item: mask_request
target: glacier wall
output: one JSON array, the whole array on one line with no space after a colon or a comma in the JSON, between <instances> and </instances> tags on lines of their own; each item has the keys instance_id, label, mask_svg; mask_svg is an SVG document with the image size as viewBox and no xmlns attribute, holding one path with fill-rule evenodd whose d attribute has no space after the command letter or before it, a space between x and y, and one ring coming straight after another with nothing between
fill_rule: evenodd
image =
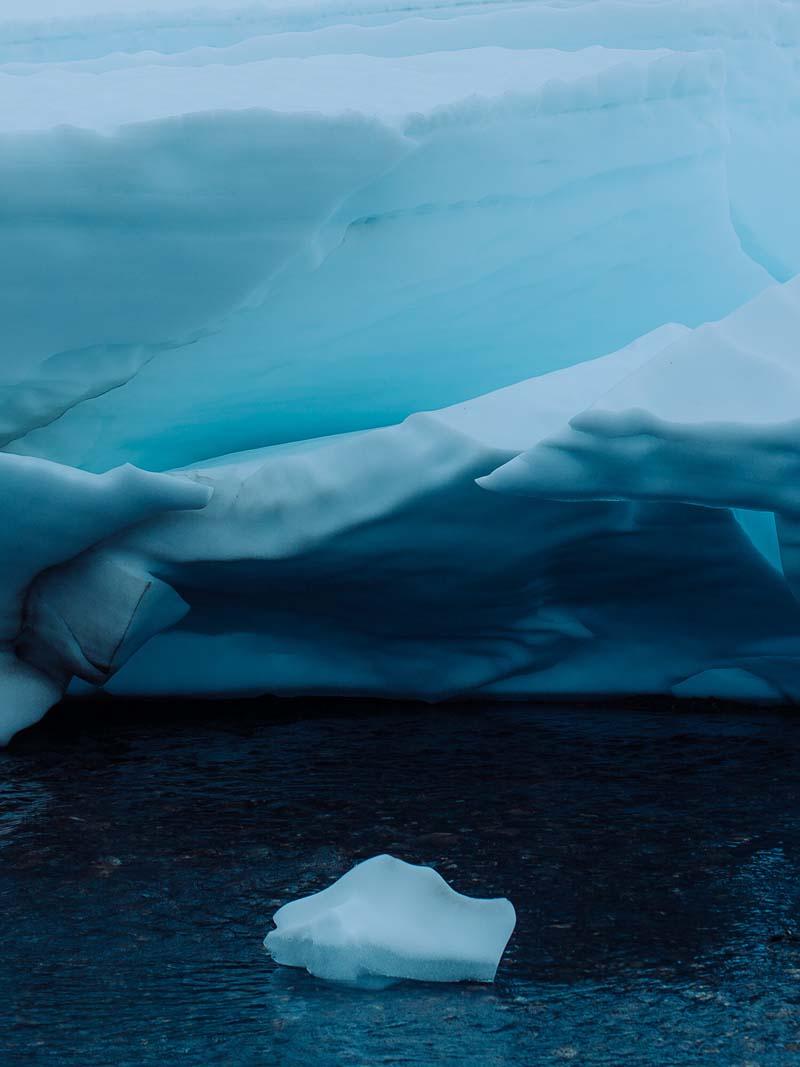
<instances>
[{"instance_id":1,"label":"glacier wall","mask_svg":"<svg viewBox=\"0 0 800 1067\"><path fill-rule=\"evenodd\" d=\"M795 0L540 0L461 3L309 0L122 2L36 0L0 13L0 312L5 330L0 375L0 492L5 508L0 657L0 740L36 719L71 685L150 694L347 693L422 697L643 692L797 699L800 571L797 484L800 227L800 3Z\"/></svg>"}]
</instances>

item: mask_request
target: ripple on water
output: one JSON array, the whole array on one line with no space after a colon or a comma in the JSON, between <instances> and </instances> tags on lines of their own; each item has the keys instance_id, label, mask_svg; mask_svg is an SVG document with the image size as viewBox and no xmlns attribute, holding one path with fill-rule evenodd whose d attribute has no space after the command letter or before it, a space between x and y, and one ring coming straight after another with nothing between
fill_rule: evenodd
<instances>
[{"instance_id":1,"label":"ripple on water","mask_svg":"<svg viewBox=\"0 0 800 1067\"><path fill-rule=\"evenodd\" d=\"M371 706L267 703L199 707L191 714L103 703L103 719L62 709L0 757L0 1017L0 1062L71 1065L262 1064L307 1067L451 1064L460 1067L547 1063L689 1065L704 1062L774 1065L800 1060L800 825L800 737L794 717L777 713L576 708ZM372 992L337 988L271 963L260 943L279 904L327 885L357 861L384 851L437 867L460 893L510 897L517 909L518 925L493 987L408 985Z\"/></svg>"}]
</instances>

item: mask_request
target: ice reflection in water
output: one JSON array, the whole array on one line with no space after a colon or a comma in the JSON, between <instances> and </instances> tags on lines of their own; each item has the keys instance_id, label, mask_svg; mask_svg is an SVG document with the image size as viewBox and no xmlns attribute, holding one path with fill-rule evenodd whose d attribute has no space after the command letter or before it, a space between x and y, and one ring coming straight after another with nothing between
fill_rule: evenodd
<instances>
[{"instance_id":1,"label":"ice reflection in water","mask_svg":"<svg viewBox=\"0 0 800 1067\"><path fill-rule=\"evenodd\" d=\"M288 705L134 709L110 704L87 726L63 710L1 757L0 940L0 1062L71 1065L258 1064L310 1067L389 1064L483 1066L569 1062L616 1065L726 1063L781 1065L800 1057L800 822L800 723L792 714L483 707L456 708ZM327 884L358 860L383 851L436 866L462 893L509 896L517 906L518 926L493 988L402 985L380 993L342 990L271 964L260 944L278 904Z\"/></svg>"}]
</instances>

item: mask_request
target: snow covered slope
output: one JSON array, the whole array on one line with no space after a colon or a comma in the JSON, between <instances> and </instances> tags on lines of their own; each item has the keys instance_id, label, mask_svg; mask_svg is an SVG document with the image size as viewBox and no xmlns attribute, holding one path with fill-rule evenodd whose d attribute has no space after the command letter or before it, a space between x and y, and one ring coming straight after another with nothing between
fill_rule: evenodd
<instances>
[{"instance_id":1,"label":"snow covered slope","mask_svg":"<svg viewBox=\"0 0 800 1067\"><path fill-rule=\"evenodd\" d=\"M800 270L800 0L548 0L471 2L154 0L34 0L0 12L0 312L5 330L0 382L1 495L7 511L8 615L0 671L9 699L5 736L46 709L73 676L127 693L344 692L442 697L466 693L713 692L795 698L800 554L794 497L798 289L789 279ZM136 482L163 473L155 508ZM140 472L105 475L131 462Z\"/></svg>"}]
</instances>

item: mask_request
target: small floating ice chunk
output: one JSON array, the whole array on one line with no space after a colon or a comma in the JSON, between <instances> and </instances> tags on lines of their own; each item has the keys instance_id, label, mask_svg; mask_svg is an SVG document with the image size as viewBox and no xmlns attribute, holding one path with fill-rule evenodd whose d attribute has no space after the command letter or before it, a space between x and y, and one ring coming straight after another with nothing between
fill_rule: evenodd
<instances>
[{"instance_id":1,"label":"small floating ice chunk","mask_svg":"<svg viewBox=\"0 0 800 1067\"><path fill-rule=\"evenodd\" d=\"M385 854L360 863L325 890L282 906L274 915L275 928L263 941L276 963L305 968L313 975L329 980L368 985L400 979L447 982L466 980L492 982L516 921L514 906L506 899L475 899L458 894L430 867L412 865Z\"/></svg>"}]
</instances>

